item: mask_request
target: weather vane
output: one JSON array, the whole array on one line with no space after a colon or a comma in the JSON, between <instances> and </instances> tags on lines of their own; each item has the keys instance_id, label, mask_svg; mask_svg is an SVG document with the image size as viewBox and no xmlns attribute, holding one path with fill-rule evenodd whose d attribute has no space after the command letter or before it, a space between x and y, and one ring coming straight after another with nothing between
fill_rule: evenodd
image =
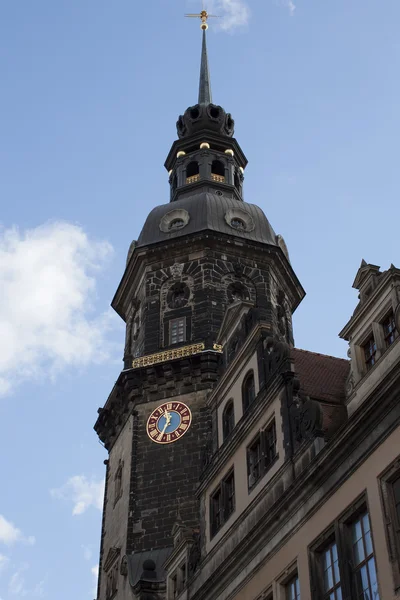
<instances>
[{"instance_id":1,"label":"weather vane","mask_svg":"<svg viewBox=\"0 0 400 600\"><path fill-rule=\"evenodd\" d=\"M200 26L202 30L207 30L208 28L208 18L218 18L218 16L209 14L208 13L204 8L204 2L203 4L203 10L198 14L185 14L185 17L198 18L202 19L201 20L201 24Z\"/></svg>"}]
</instances>

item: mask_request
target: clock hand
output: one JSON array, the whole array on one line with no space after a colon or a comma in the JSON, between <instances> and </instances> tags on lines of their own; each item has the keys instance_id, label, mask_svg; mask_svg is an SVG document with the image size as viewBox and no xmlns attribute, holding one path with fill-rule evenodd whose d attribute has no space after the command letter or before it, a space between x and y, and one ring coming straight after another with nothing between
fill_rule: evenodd
<instances>
[{"instance_id":1,"label":"clock hand","mask_svg":"<svg viewBox=\"0 0 400 600\"><path fill-rule=\"evenodd\" d=\"M164 435L165 432L167 427L169 426L171 419L171 415L166 410L164 414L166 421L164 427L161 433L161 435Z\"/></svg>"}]
</instances>

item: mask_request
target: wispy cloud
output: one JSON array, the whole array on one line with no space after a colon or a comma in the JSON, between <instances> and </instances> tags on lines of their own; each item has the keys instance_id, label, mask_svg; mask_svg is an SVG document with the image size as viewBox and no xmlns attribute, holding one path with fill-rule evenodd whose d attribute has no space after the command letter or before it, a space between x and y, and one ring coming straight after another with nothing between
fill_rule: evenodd
<instances>
[{"instance_id":1,"label":"wispy cloud","mask_svg":"<svg viewBox=\"0 0 400 600\"><path fill-rule=\"evenodd\" d=\"M97 589L99 570L99 565L97 564L91 568L91 572L93 579L93 583L91 593L92 596L97 597Z\"/></svg>"},{"instance_id":2,"label":"wispy cloud","mask_svg":"<svg viewBox=\"0 0 400 600\"><path fill-rule=\"evenodd\" d=\"M89 546L82 545L83 555L85 560L90 560L92 557L93 553L91 547Z\"/></svg>"},{"instance_id":3,"label":"wispy cloud","mask_svg":"<svg viewBox=\"0 0 400 600\"><path fill-rule=\"evenodd\" d=\"M278 0L280 4L287 8L289 12L290 16L294 16L296 8L296 6L293 0Z\"/></svg>"},{"instance_id":4,"label":"wispy cloud","mask_svg":"<svg viewBox=\"0 0 400 600\"><path fill-rule=\"evenodd\" d=\"M2 554L0 554L0 574L5 571L8 566L10 561L8 557Z\"/></svg>"},{"instance_id":5,"label":"wispy cloud","mask_svg":"<svg viewBox=\"0 0 400 600\"><path fill-rule=\"evenodd\" d=\"M15 526L12 522L7 520L3 515L0 515L0 543L10 546L18 542L20 542L31 545L35 544L35 538L32 536L25 536L20 529Z\"/></svg>"},{"instance_id":6,"label":"wispy cloud","mask_svg":"<svg viewBox=\"0 0 400 600\"><path fill-rule=\"evenodd\" d=\"M104 265L113 251L107 242L92 241L81 227L63 222L47 224L22 232L15 228L0 230L0 337L2 341L0 349L0 396L10 392L21 378L36 378L42 374L52 376L61 369L69 365L85 365L106 359L108 353L104 334L110 328L111 313L107 311L99 316L92 315L93 303L96 296L96 283L95 276Z\"/></svg>"},{"instance_id":7,"label":"wispy cloud","mask_svg":"<svg viewBox=\"0 0 400 600\"><path fill-rule=\"evenodd\" d=\"M44 586L46 582L47 576L32 588L27 587L25 573L29 569L29 565L25 563L17 570L13 573L9 581L8 588L9 594L13 596L21 598L27 596L36 598L40 598L44 596Z\"/></svg>"},{"instance_id":8,"label":"wispy cloud","mask_svg":"<svg viewBox=\"0 0 400 600\"><path fill-rule=\"evenodd\" d=\"M104 494L104 480L87 479L85 475L78 475L71 477L62 487L49 491L54 498L68 500L73 503L73 508L72 513L74 516L83 514L89 507L94 507L102 511Z\"/></svg>"}]
</instances>

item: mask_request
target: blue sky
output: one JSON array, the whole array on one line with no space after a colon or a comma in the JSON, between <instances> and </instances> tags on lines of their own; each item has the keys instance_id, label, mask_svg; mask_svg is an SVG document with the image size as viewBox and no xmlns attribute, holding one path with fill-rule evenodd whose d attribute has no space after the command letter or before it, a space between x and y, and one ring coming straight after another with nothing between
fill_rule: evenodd
<instances>
[{"instance_id":1,"label":"blue sky","mask_svg":"<svg viewBox=\"0 0 400 600\"><path fill-rule=\"evenodd\" d=\"M201 39L197 22L183 19L183 13L197 11L201 2L154 0L138 3L133 0L0 0L0 203L0 402L2 491L0 497L0 600L47 598L61 600L93 598L100 534L104 451L92 429L98 407L103 405L122 366L124 328L108 307L122 274L129 244L138 234L150 208L168 201L168 182L163 163L175 136L175 123L179 114L196 101ZM234 114L237 138L249 160L245 181L245 199L262 207L276 232L284 235L294 268L307 293L293 320L297 347L344 357L348 348L337 336L354 309L358 293L350 287L362 258L386 269L392 262L399 267L398 224L400 215L398 162L400 133L399 92L399 0L292 0L214 0L211 9L222 16L209 30L209 50L214 101Z\"/></svg>"}]
</instances>

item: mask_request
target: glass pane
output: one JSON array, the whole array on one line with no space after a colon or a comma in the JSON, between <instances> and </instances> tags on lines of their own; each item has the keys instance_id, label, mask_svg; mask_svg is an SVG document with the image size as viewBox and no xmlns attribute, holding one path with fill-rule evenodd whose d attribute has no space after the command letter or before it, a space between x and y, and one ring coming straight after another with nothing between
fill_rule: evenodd
<instances>
[{"instance_id":1,"label":"glass pane","mask_svg":"<svg viewBox=\"0 0 400 600\"><path fill-rule=\"evenodd\" d=\"M324 552L324 570L329 569L327 568L331 566L331 557L330 548Z\"/></svg>"},{"instance_id":2,"label":"glass pane","mask_svg":"<svg viewBox=\"0 0 400 600\"><path fill-rule=\"evenodd\" d=\"M334 583L333 580L333 574L332 569L333 568L329 567L328 568L324 573L324 591L326 592L333 588Z\"/></svg>"},{"instance_id":3,"label":"glass pane","mask_svg":"<svg viewBox=\"0 0 400 600\"><path fill-rule=\"evenodd\" d=\"M336 591L336 600L342 600L342 592L340 586Z\"/></svg>"},{"instance_id":4,"label":"glass pane","mask_svg":"<svg viewBox=\"0 0 400 600\"><path fill-rule=\"evenodd\" d=\"M368 568L372 590L372 598L375 600L375 598L379 598L378 592L378 588L377 577L374 558L373 558L368 561Z\"/></svg>"},{"instance_id":5,"label":"glass pane","mask_svg":"<svg viewBox=\"0 0 400 600\"><path fill-rule=\"evenodd\" d=\"M334 567L334 580L335 584L339 583L340 581L340 574L338 561L337 558L333 565Z\"/></svg>"}]
</instances>

